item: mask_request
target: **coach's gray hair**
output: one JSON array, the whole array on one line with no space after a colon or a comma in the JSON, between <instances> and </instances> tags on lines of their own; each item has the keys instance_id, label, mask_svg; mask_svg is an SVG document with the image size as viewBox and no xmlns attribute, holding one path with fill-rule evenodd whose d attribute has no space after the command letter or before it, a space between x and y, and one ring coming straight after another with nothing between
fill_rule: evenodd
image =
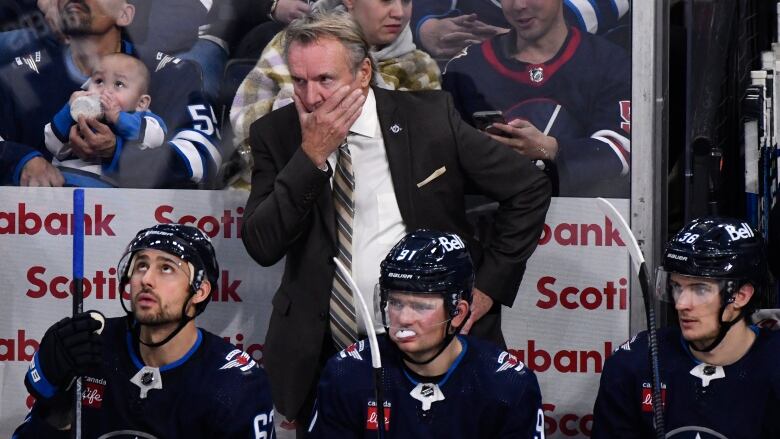
<instances>
[{"instance_id":1,"label":"coach's gray hair","mask_svg":"<svg viewBox=\"0 0 780 439\"><path fill-rule=\"evenodd\" d=\"M375 64L370 52L370 46L367 42L359 26L348 13L341 11L326 11L322 12L316 12L292 21L284 31L283 40L283 55L287 63L290 46L295 43L306 45L313 43L323 38L332 38L342 43L346 49L351 63L350 69L354 75L357 71L364 59L368 58L371 64L372 71L376 72Z\"/></svg>"}]
</instances>

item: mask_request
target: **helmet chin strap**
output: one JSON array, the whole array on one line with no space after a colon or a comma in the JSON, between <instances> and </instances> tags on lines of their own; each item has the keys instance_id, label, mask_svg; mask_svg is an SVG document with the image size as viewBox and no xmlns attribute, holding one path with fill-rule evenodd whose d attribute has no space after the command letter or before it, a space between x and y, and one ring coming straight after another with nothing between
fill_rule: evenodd
<instances>
[{"instance_id":1,"label":"helmet chin strap","mask_svg":"<svg viewBox=\"0 0 780 439\"><path fill-rule=\"evenodd\" d=\"M412 359L405 353L396 346L404 360L416 365L423 365L428 364L438 357L451 343L467 320L470 314L470 309L469 312L464 319L463 324L457 327L451 326L451 319L447 321L446 334L444 339L442 342L440 347L436 353L428 359L421 361ZM453 331L449 332L452 327Z\"/></svg>"},{"instance_id":2,"label":"helmet chin strap","mask_svg":"<svg viewBox=\"0 0 780 439\"><path fill-rule=\"evenodd\" d=\"M155 326L153 325L146 325L137 321L133 312L127 309L124 300L120 299L122 306L128 317L128 328L132 336L136 341L145 346L153 348L159 347L167 343L175 337L195 316L189 316L185 313L188 305L196 293L195 289L190 285L188 299L183 303L181 317L177 326L172 332L161 341L153 343L147 343L140 338L141 325L150 326Z\"/></svg>"}]
</instances>

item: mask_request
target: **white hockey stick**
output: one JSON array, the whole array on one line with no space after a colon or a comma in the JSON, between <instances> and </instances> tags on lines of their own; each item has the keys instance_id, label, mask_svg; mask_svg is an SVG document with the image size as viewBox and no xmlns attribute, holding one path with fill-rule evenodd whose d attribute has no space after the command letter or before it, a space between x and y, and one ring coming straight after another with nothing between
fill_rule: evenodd
<instances>
[{"instance_id":1,"label":"white hockey stick","mask_svg":"<svg viewBox=\"0 0 780 439\"><path fill-rule=\"evenodd\" d=\"M378 437L383 438L385 434L385 427L384 404L382 383L383 379L381 358L376 333L371 315L363 295L355 282L346 266L335 256L333 259L336 265L358 298L361 306L364 324L367 330L372 360L372 366L374 371L376 391L377 425L377 431Z\"/></svg>"},{"instance_id":2,"label":"white hockey stick","mask_svg":"<svg viewBox=\"0 0 780 439\"><path fill-rule=\"evenodd\" d=\"M656 435L657 439L665 439L665 433L663 411L663 403L661 397L661 391L660 370L658 352L657 332L653 302L650 297L650 288L645 259L639 246L628 224L623 217L609 201L603 198L596 198L597 204L604 214L612 220L621 235L625 240L635 270L637 274L642 293L648 330L648 341L652 383L652 392L651 397Z\"/></svg>"}]
</instances>

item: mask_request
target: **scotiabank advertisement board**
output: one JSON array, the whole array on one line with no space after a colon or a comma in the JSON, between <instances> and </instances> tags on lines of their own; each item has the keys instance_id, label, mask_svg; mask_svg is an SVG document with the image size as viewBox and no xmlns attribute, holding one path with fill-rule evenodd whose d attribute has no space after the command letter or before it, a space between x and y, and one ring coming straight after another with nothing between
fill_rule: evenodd
<instances>
[{"instance_id":1,"label":"scotiabank advertisement board","mask_svg":"<svg viewBox=\"0 0 780 439\"><path fill-rule=\"evenodd\" d=\"M597 207L594 199L554 198L538 248L530 261L515 306L504 311L504 333L510 349L539 374L549 438L588 437L592 422L592 408L604 359L628 336L629 308L629 259L622 238ZM125 247L139 229L161 222L194 223L213 239L220 265L220 281L206 312L199 319L199 325L237 345L262 363L263 343L273 295L281 277L283 261L271 268L260 267L247 255L240 238L241 218L248 193L243 191L202 191L87 189L85 195L84 309L98 309L107 316L122 316L117 287L116 268ZM71 313L72 253L72 189L2 188L0 199L0 247L4 259L0 267L3 305L0 312L0 437L10 437L15 427L21 423L32 402L23 384L23 376L46 328ZM620 213L627 214L629 200L613 200Z\"/></svg>"}]
</instances>

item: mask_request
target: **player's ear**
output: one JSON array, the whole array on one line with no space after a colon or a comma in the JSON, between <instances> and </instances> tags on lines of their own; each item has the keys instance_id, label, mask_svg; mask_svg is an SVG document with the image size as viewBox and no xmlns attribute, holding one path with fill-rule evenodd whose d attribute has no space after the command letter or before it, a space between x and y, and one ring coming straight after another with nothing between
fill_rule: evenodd
<instances>
[{"instance_id":1,"label":"player's ear","mask_svg":"<svg viewBox=\"0 0 780 439\"><path fill-rule=\"evenodd\" d=\"M353 10L354 6L355 0L342 0L342 3L349 13L350 12Z\"/></svg>"},{"instance_id":2,"label":"player's ear","mask_svg":"<svg viewBox=\"0 0 780 439\"><path fill-rule=\"evenodd\" d=\"M151 96L147 94L142 94L139 99L136 107L136 111L145 111L149 109L151 102Z\"/></svg>"},{"instance_id":3,"label":"player's ear","mask_svg":"<svg viewBox=\"0 0 780 439\"><path fill-rule=\"evenodd\" d=\"M456 327L460 327L464 324L467 317L468 316L469 306L468 302L464 300L459 300L456 306L458 313L452 320L451 326Z\"/></svg>"},{"instance_id":4,"label":"player's ear","mask_svg":"<svg viewBox=\"0 0 780 439\"><path fill-rule=\"evenodd\" d=\"M751 284L747 283L742 285L738 291L734 294L733 299L734 297L733 304L735 308L741 308L745 306L750 300L755 292L754 288Z\"/></svg>"},{"instance_id":5,"label":"player's ear","mask_svg":"<svg viewBox=\"0 0 780 439\"><path fill-rule=\"evenodd\" d=\"M193 305L197 304L209 299L210 294L212 288L210 283L208 280L204 280L196 291L191 301Z\"/></svg>"},{"instance_id":6,"label":"player's ear","mask_svg":"<svg viewBox=\"0 0 780 439\"><path fill-rule=\"evenodd\" d=\"M134 5L130 4L125 1L123 1L121 6L118 11L116 19L116 25L119 27L127 27L133 22L135 11Z\"/></svg>"}]
</instances>

